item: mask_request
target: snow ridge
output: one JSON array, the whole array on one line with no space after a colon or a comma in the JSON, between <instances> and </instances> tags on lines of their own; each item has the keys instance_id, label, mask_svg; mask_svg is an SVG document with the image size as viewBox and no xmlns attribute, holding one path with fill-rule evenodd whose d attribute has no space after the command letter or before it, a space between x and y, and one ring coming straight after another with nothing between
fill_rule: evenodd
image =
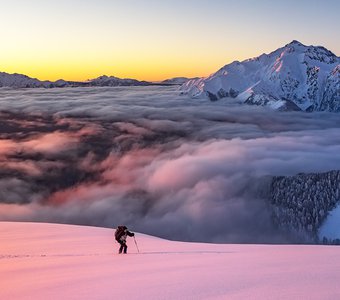
<instances>
[{"instance_id":1,"label":"snow ridge","mask_svg":"<svg viewBox=\"0 0 340 300\"><path fill-rule=\"evenodd\" d=\"M188 81L181 87L182 91L194 98L206 97L213 101L227 97L235 98L244 103L254 105L269 106L275 109L286 110L319 111L340 111L340 59L332 52L321 46L306 46L296 40L268 54L263 54L257 57L240 62L236 61L223 67L215 73L206 78L201 78Z\"/></svg>"}]
</instances>

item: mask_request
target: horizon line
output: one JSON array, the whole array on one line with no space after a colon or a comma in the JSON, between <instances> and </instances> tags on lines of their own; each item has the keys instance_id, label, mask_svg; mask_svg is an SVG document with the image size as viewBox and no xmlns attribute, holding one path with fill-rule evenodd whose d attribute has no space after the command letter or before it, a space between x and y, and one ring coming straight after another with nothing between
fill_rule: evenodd
<instances>
[{"instance_id":1,"label":"horizon line","mask_svg":"<svg viewBox=\"0 0 340 300\"><path fill-rule=\"evenodd\" d=\"M10 70L0 70L0 73L5 73L11 75L22 75L41 81L46 81L55 82L61 80L72 82L85 82L93 80L98 78L102 76L115 77L121 79L131 79L155 83L170 79L181 77L189 78L205 78L218 71L218 69L223 67L234 62L241 62L258 57L262 55L267 55L278 50L278 49L283 48L290 44L294 43L298 43L305 47L321 47L326 49L332 53L336 56L339 57L336 53L322 45L315 45L311 44L309 45L294 38L293 40L279 47L274 50L265 51L252 57L236 59L238 58L231 59L216 69L208 72L204 72L205 74L200 76L200 75L190 73L190 75L186 74L190 68L180 75L176 74L170 75L168 76L164 75L159 78L155 79L154 78L150 79L143 78L139 76L135 76L113 75L108 75L107 76L108 72L98 73L91 78L83 79L72 79L72 76L67 77L59 76L55 76L55 80L51 79L47 79L41 76L37 76L32 74L32 72L8 71Z\"/></svg>"}]
</instances>

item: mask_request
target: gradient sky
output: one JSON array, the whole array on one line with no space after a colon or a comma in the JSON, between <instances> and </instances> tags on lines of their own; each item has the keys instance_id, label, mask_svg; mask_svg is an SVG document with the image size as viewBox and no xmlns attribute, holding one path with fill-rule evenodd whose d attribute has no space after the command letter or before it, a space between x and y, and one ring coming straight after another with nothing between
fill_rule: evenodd
<instances>
[{"instance_id":1,"label":"gradient sky","mask_svg":"<svg viewBox=\"0 0 340 300\"><path fill-rule=\"evenodd\" d=\"M206 76L226 64L234 60L241 60L267 53L296 39L307 45L322 45L339 55L340 51L340 20L339 16L340 0L180 0L163 1L157 0L98 0L94 1L80 0L0 0L1 7L0 14L1 37L0 58L0 71L12 73L17 72L41 79L55 80L61 78L68 80L84 80L97 77L103 74L147 80L159 80L176 76Z\"/></svg>"}]
</instances>

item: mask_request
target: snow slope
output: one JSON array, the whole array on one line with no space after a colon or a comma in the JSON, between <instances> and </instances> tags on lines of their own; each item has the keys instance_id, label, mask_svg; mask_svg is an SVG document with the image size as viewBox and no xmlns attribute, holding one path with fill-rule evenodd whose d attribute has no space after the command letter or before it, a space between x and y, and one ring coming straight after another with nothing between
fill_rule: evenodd
<instances>
[{"instance_id":1,"label":"snow slope","mask_svg":"<svg viewBox=\"0 0 340 300\"><path fill-rule=\"evenodd\" d=\"M340 263L340 248L332 246L317 246L235 245L188 243L169 241L141 234L136 235L141 254L138 254L132 238L128 239L129 255L116 255L117 244L113 242L113 230L93 227L48 224L0 222L0 270L1 278L0 299L336 299L340 297L339 273Z\"/></svg>"},{"instance_id":2,"label":"snow slope","mask_svg":"<svg viewBox=\"0 0 340 300\"><path fill-rule=\"evenodd\" d=\"M248 104L269 106L275 109L288 110L318 111L323 110L340 112L340 58L324 47L316 46L306 46L296 40L292 42L268 54L263 54L257 57L240 62L236 61L223 67L215 73L208 77L189 81L182 86L182 90L192 97L207 97L211 100L216 100L227 97L235 98Z\"/></svg>"},{"instance_id":3,"label":"snow slope","mask_svg":"<svg viewBox=\"0 0 340 300\"><path fill-rule=\"evenodd\" d=\"M324 223L321 227L319 231L319 237L321 241L324 237L329 240L333 240L340 239L340 204L338 204L329 214L326 219Z\"/></svg>"}]
</instances>

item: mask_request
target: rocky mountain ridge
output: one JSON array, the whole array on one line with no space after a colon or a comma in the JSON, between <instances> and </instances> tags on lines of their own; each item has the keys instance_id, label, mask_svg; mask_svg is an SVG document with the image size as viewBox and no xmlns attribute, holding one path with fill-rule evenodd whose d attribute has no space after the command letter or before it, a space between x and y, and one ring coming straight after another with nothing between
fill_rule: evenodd
<instances>
[{"instance_id":1,"label":"rocky mountain ridge","mask_svg":"<svg viewBox=\"0 0 340 300\"><path fill-rule=\"evenodd\" d=\"M180 89L193 98L207 98L214 101L224 98L235 98L242 103L264 106L269 106L275 109L286 110L319 111L340 111L340 58L326 48L319 46L307 46L295 40L290 43L268 54L263 54L257 57L240 62L235 61L227 65L208 77L191 80L185 83Z\"/></svg>"}]
</instances>

